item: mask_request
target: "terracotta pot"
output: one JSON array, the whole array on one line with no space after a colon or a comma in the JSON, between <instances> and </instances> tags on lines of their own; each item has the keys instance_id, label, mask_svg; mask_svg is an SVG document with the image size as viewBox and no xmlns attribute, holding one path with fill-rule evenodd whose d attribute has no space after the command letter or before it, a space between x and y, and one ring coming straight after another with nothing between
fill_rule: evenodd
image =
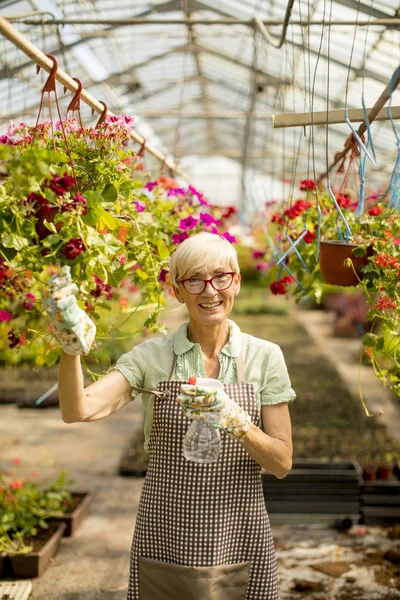
<instances>
[{"instance_id":1,"label":"terracotta pot","mask_svg":"<svg viewBox=\"0 0 400 600\"><path fill-rule=\"evenodd\" d=\"M354 286L358 284L358 279L352 267L347 267L343 265L347 257L351 259L359 279L363 277L360 267L368 264L368 258L372 255L373 251L372 247L368 247L366 255L362 257L356 257L352 251L360 245L356 244L347 244L346 242L338 240L325 240L320 242L320 249L319 264L322 277L325 283L332 285L345 286Z\"/></svg>"},{"instance_id":2,"label":"terracotta pot","mask_svg":"<svg viewBox=\"0 0 400 600\"><path fill-rule=\"evenodd\" d=\"M388 480L392 478L393 474L393 465L389 464L383 464L378 466L377 471L377 478L381 480Z\"/></svg>"},{"instance_id":3,"label":"terracotta pot","mask_svg":"<svg viewBox=\"0 0 400 600\"><path fill-rule=\"evenodd\" d=\"M52 523L56 524L63 523L67 526L63 534L63 537L69 537L74 535L88 515L92 496L91 492L73 492L72 494L73 498L79 501L75 508L70 512L64 513L64 516L49 519L49 524Z\"/></svg>"},{"instance_id":4,"label":"terracotta pot","mask_svg":"<svg viewBox=\"0 0 400 600\"><path fill-rule=\"evenodd\" d=\"M36 232L40 240L44 239L52 233L44 224L44 220L53 223L55 217L59 211L59 207L53 207L50 209L50 213L43 217L38 217L38 221L35 225ZM61 230L62 224L61 222L55 224L57 232Z\"/></svg>"},{"instance_id":5,"label":"terracotta pot","mask_svg":"<svg viewBox=\"0 0 400 600\"><path fill-rule=\"evenodd\" d=\"M376 479L376 469L372 467L366 467L368 466L364 467L362 475L364 481L375 481Z\"/></svg>"}]
</instances>

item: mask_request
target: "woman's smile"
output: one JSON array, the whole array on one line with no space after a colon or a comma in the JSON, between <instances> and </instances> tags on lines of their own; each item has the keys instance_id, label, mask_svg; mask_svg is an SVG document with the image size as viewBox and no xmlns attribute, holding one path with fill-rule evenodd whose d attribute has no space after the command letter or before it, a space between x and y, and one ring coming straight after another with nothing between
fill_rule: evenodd
<instances>
[{"instance_id":1,"label":"woman's smile","mask_svg":"<svg viewBox=\"0 0 400 600\"><path fill-rule=\"evenodd\" d=\"M205 302L199 303L200 308L201 308L204 310L210 311L219 307L223 302L221 301L217 301L213 302Z\"/></svg>"}]
</instances>

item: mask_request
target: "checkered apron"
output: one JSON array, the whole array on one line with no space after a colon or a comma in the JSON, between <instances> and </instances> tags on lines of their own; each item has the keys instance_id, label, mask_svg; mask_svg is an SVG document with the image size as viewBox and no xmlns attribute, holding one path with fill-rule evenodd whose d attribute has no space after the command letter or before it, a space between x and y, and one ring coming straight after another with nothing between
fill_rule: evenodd
<instances>
[{"instance_id":1,"label":"checkered apron","mask_svg":"<svg viewBox=\"0 0 400 600\"><path fill-rule=\"evenodd\" d=\"M275 551L263 494L260 466L249 456L238 441L221 432L221 450L217 463L201 464L186 460L182 451L183 439L191 421L182 414L181 406L176 402L182 382L174 379L176 356L170 381L160 381L155 392L153 423L149 443L149 465L140 500L130 559L130 574L127 600L153 600L154 597L173 600L227 600L239 598L245 600L279 600ZM259 427L260 416L252 384L244 384L244 365L240 356L236 365L239 384L225 384L224 391L249 414L253 423ZM211 592L196 592L196 577L212 579L219 568L232 569L239 578L243 592L237 594L237 583L233 583L218 595L219 583L214 581L206 589ZM247 569L244 583L240 576L240 568ZM220 582L228 581L226 573L219 574ZM150 582L153 592L146 590L146 582ZM154 585L162 587L162 592L154 592ZM195 578L184 579L193 573Z\"/></svg>"}]
</instances>

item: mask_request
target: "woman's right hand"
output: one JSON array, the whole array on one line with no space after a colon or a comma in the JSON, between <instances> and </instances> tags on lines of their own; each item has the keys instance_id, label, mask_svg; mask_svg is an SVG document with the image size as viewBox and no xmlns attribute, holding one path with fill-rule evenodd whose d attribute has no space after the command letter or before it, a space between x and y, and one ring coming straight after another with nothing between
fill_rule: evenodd
<instances>
[{"instance_id":1,"label":"woman's right hand","mask_svg":"<svg viewBox=\"0 0 400 600\"><path fill-rule=\"evenodd\" d=\"M45 288L43 296L43 307L50 316L54 330L54 334L60 343L62 348L67 354L74 355L88 354L93 344L96 332L96 326L86 313L78 306L76 299L76 294L79 288L72 282L69 266L63 266L59 272L50 278Z\"/></svg>"}]
</instances>

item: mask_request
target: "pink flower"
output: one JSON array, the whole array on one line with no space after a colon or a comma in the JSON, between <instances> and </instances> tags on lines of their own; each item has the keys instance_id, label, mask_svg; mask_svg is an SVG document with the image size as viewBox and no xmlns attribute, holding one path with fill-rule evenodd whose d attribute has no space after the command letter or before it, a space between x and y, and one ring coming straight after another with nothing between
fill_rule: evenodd
<instances>
[{"instance_id":1,"label":"pink flower","mask_svg":"<svg viewBox=\"0 0 400 600\"><path fill-rule=\"evenodd\" d=\"M19 458L16 458L12 459L13 464L17 466L19 466L21 463L21 459Z\"/></svg>"},{"instance_id":2,"label":"pink flower","mask_svg":"<svg viewBox=\"0 0 400 600\"><path fill-rule=\"evenodd\" d=\"M199 220L195 218L191 215L189 215L189 216L185 218L180 220L179 227L180 229L185 230L192 229L197 225L198 221Z\"/></svg>"},{"instance_id":3,"label":"pink flower","mask_svg":"<svg viewBox=\"0 0 400 600\"><path fill-rule=\"evenodd\" d=\"M159 276L159 280L162 282L166 282L167 278L167 274L170 272L166 269L162 269L162 270Z\"/></svg>"},{"instance_id":4,"label":"pink flower","mask_svg":"<svg viewBox=\"0 0 400 600\"><path fill-rule=\"evenodd\" d=\"M228 232L225 232L220 235L223 237L228 241L233 244L236 243L238 243L236 238L233 236Z\"/></svg>"},{"instance_id":5,"label":"pink flower","mask_svg":"<svg viewBox=\"0 0 400 600\"><path fill-rule=\"evenodd\" d=\"M139 201L135 201L134 203L138 212L140 213L146 210L146 204L143 202Z\"/></svg>"},{"instance_id":6,"label":"pink flower","mask_svg":"<svg viewBox=\"0 0 400 600\"><path fill-rule=\"evenodd\" d=\"M6 322L4 321L10 322L12 319L12 315L8 312L4 310L0 310L0 322Z\"/></svg>"},{"instance_id":7,"label":"pink flower","mask_svg":"<svg viewBox=\"0 0 400 600\"><path fill-rule=\"evenodd\" d=\"M253 258L256 259L263 257L266 251L254 250L252 254Z\"/></svg>"},{"instance_id":8,"label":"pink flower","mask_svg":"<svg viewBox=\"0 0 400 600\"><path fill-rule=\"evenodd\" d=\"M189 237L187 233L185 232L181 232L183 233L176 233L171 236L171 239L174 244L179 244Z\"/></svg>"},{"instance_id":9,"label":"pink flower","mask_svg":"<svg viewBox=\"0 0 400 600\"><path fill-rule=\"evenodd\" d=\"M264 262L260 262L256 264L256 269L260 271L267 270L269 269L269 263Z\"/></svg>"},{"instance_id":10,"label":"pink flower","mask_svg":"<svg viewBox=\"0 0 400 600\"><path fill-rule=\"evenodd\" d=\"M222 225L222 222L218 220L211 215L207 213L200 213L200 221L206 225L208 226L213 225Z\"/></svg>"},{"instance_id":11,"label":"pink flower","mask_svg":"<svg viewBox=\"0 0 400 600\"><path fill-rule=\"evenodd\" d=\"M159 183L158 180L154 180L156 181L148 182L146 183L145 188L146 189L151 192L155 186L156 187L157 187Z\"/></svg>"},{"instance_id":12,"label":"pink flower","mask_svg":"<svg viewBox=\"0 0 400 600\"><path fill-rule=\"evenodd\" d=\"M125 255L123 255L119 257L119 261L121 265L125 264L126 260L127 260L127 256Z\"/></svg>"}]
</instances>

